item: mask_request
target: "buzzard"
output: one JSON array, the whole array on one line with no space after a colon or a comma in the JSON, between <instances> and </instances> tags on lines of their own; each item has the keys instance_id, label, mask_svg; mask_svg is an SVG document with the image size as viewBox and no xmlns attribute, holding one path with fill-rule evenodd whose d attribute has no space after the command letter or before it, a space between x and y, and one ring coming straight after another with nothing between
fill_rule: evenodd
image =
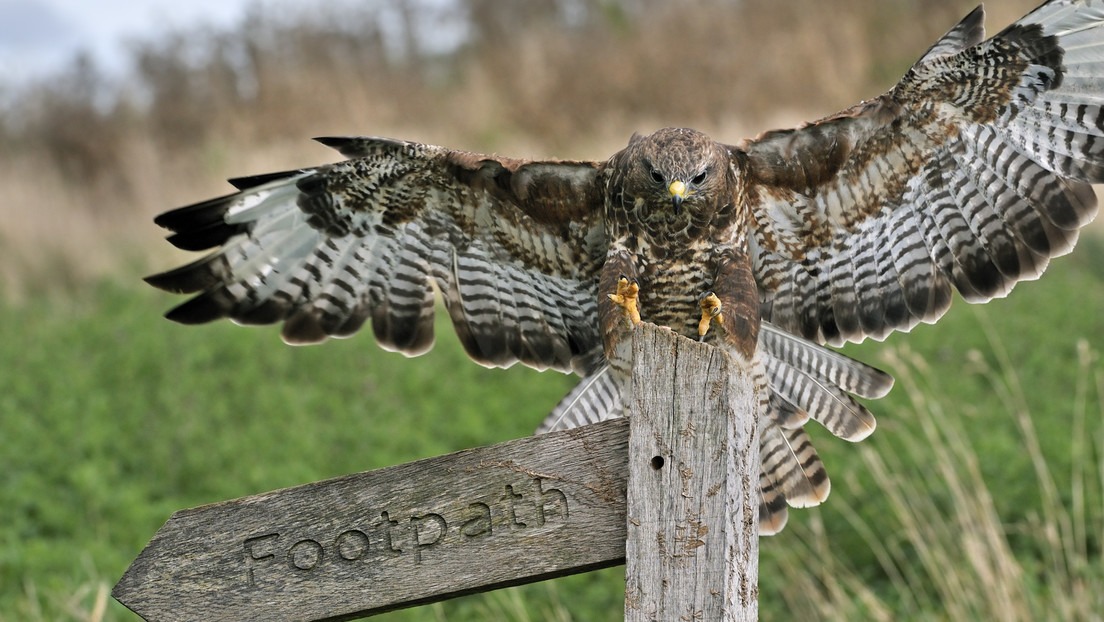
<instances>
[{"instance_id":1,"label":"buzzard","mask_svg":"<svg viewBox=\"0 0 1104 622\"><path fill-rule=\"evenodd\" d=\"M383 138L320 138L347 158L339 163L232 180L239 192L167 212L156 219L177 248L214 251L196 262L146 279L155 287L196 295L167 313L167 318L192 325L225 317L242 324L283 323L282 335L289 344L313 343L354 334L368 321L380 346L415 356L432 347L436 290L469 356L487 366L523 365L579 373L583 378L543 424L542 431L570 427L618 415L629 362L618 344L640 317L725 348L755 370L761 405L761 532L775 533L785 525L787 506L812 506L827 497L830 482L802 426L812 418L843 439L857 441L872 433L876 421L856 397L881 398L893 383L887 374L826 348L936 321L949 308L953 289L975 304L1006 295L1018 281L1039 277L1051 258L1068 253L1097 208L1090 184L1104 182L1104 0L1052 0L986 41L981 6L945 35L886 94L797 129L773 131L731 146L694 130L676 128L636 137L605 162L511 159Z\"/></svg>"}]
</instances>

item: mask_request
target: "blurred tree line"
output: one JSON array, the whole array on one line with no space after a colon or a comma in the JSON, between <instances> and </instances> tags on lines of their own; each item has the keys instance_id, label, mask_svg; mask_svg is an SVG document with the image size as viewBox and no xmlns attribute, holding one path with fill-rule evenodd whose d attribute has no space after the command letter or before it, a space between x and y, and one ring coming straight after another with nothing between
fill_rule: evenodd
<instances>
[{"instance_id":1,"label":"blurred tree line","mask_svg":"<svg viewBox=\"0 0 1104 622\"><path fill-rule=\"evenodd\" d=\"M885 88L929 44L933 33L949 27L970 5L962 0L788 0L696 0L674 3L657 0L543 0L539 2L393 0L329 5L276 12L259 3L232 30L197 29L155 34L131 44L131 70L124 76L106 76L87 55L76 58L68 69L7 97L0 119L3 152L39 152L71 182L126 193L127 141L152 140L158 149L191 154L213 140L259 145L292 136L301 137L322 126L349 132L395 127L452 128L444 134L476 147L493 148L502 135L520 134L552 151L607 126L632 129L635 124L717 124L736 115L750 123L768 120L779 106L826 114Z\"/></svg>"}]
</instances>

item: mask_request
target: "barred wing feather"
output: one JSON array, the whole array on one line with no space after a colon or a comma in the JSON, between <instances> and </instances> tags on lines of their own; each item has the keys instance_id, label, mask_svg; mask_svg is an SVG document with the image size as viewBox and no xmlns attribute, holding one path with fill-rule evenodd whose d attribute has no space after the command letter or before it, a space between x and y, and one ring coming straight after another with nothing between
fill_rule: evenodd
<instances>
[{"instance_id":1,"label":"barred wing feather","mask_svg":"<svg viewBox=\"0 0 1104 622\"><path fill-rule=\"evenodd\" d=\"M352 159L326 166L235 180L239 193L167 212L155 221L174 232L169 241L187 250L219 249L198 262L146 279L167 291L199 294L168 313L169 318L190 324L227 317L244 324L283 323L283 336L289 343L310 343L353 334L368 320L381 346L415 356L433 345L434 286L439 290L463 345L474 359L486 365L508 366L517 361L539 369L584 370L592 367L601 350L596 318L597 278L605 247L597 164L584 162L534 162L500 159L413 143L371 138L319 139Z\"/></svg>"}]
</instances>

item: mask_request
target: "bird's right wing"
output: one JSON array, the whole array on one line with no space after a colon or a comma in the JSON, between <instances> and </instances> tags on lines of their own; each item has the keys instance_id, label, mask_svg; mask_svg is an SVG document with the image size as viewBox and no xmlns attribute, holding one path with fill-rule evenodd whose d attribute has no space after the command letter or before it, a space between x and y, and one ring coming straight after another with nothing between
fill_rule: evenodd
<instances>
[{"instance_id":1,"label":"bird's right wing","mask_svg":"<svg viewBox=\"0 0 1104 622\"><path fill-rule=\"evenodd\" d=\"M597 278L606 249L599 164L591 162L534 162L492 157L421 144L374 138L318 139L351 159L331 165L233 180L238 193L163 213L155 221L174 232L168 241L185 250L218 249L194 263L146 279L149 283L171 292L199 294L166 314L182 323L200 323L226 317L243 324L283 323L283 336L289 343L311 343L355 333L368 319L381 346L415 356L433 345L434 285L439 290L464 347L474 360L489 366L508 366L517 361L539 369L589 371L601 350L597 321Z\"/></svg>"}]
</instances>

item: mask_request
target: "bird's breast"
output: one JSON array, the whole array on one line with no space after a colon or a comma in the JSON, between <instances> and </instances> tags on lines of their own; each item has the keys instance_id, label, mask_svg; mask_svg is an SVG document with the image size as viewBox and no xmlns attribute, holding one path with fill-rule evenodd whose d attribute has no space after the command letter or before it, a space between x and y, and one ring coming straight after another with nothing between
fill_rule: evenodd
<instances>
[{"instance_id":1,"label":"bird's breast","mask_svg":"<svg viewBox=\"0 0 1104 622\"><path fill-rule=\"evenodd\" d=\"M699 295L712 289L716 267L710 253L704 252L689 252L643 262L641 273L639 277L641 314L643 319L649 322L668 327L685 336L695 338L700 317Z\"/></svg>"}]
</instances>

